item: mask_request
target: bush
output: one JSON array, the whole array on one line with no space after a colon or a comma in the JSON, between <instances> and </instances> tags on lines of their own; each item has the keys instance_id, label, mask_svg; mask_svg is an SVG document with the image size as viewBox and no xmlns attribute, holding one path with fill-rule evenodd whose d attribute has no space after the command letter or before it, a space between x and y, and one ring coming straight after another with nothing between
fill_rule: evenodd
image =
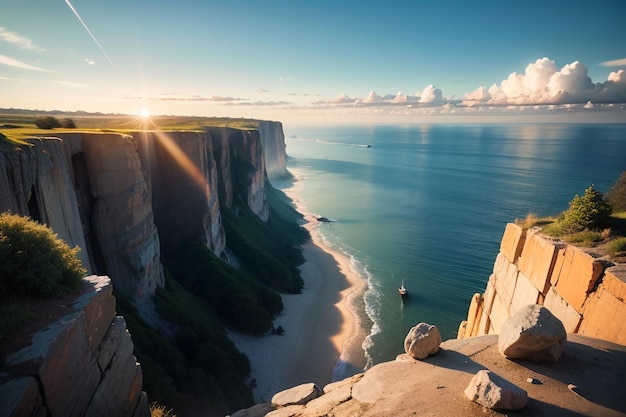
<instances>
[{"instance_id":1,"label":"bush","mask_svg":"<svg viewBox=\"0 0 626 417\"><path fill-rule=\"evenodd\" d=\"M79 247L71 248L49 228L27 217L2 212L0 216L0 280L0 298L17 297L51 298L76 288L86 272L77 256Z\"/></svg>"},{"instance_id":2,"label":"bush","mask_svg":"<svg viewBox=\"0 0 626 417\"><path fill-rule=\"evenodd\" d=\"M35 124L38 128L43 129L51 129L61 127L61 124L57 118L50 116L46 116L44 117L39 117L35 122Z\"/></svg>"},{"instance_id":3,"label":"bush","mask_svg":"<svg viewBox=\"0 0 626 417\"><path fill-rule=\"evenodd\" d=\"M606 198L608 202L612 207L614 212L626 212L626 171L624 171L606 194Z\"/></svg>"},{"instance_id":4,"label":"bush","mask_svg":"<svg viewBox=\"0 0 626 417\"><path fill-rule=\"evenodd\" d=\"M626 237L623 237L610 241L607 247L609 254L614 255L621 252L626 252Z\"/></svg>"},{"instance_id":5,"label":"bush","mask_svg":"<svg viewBox=\"0 0 626 417\"><path fill-rule=\"evenodd\" d=\"M603 195L592 185L585 190L583 197L576 195L569 204L569 209L562 213L559 222L565 232L573 233L587 229L593 229L598 227L607 221L612 212L611 206L604 199Z\"/></svg>"}]
</instances>

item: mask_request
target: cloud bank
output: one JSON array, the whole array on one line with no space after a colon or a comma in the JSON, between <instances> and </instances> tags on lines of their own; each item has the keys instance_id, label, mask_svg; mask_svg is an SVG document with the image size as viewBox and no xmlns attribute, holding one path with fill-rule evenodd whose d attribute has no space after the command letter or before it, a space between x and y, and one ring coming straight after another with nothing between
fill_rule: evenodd
<instances>
[{"instance_id":1,"label":"cloud bank","mask_svg":"<svg viewBox=\"0 0 626 417\"><path fill-rule=\"evenodd\" d=\"M606 81L594 83L588 75L588 68L579 61L575 61L558 69L556 62L545 57L527 65L523 74L512 73L498 84L494 83L489 87L481 86L465 94L462 100L446 97L442 90L431 84L412 95L406 95L401 92L380 96L373 90L364 98L353 98L345 94L329 99L313 102L313 106L350 107L380 107L384 106L409 107L436 107L443 106L444 110L450 111L455 107L461 107L488 106L492 107L583 104L585 109L594 109L593 103L626 103L626 73L624 69L619 69L610 73ZM599 63L600 66L613 67L626 66L626 58Z\"/></svg>"}]
</instances>

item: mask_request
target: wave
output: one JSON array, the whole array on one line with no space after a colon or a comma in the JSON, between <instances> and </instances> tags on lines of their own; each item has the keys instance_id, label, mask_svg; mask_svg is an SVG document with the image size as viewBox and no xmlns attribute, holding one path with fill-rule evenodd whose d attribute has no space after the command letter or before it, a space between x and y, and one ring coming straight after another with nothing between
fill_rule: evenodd
<instances>
[{"instance_id":1,"label":"wave","mask_svg":"<svg viewBox=\"0 0 626 417\"><path fill-rule=\"evenodd\" d=\"M333 142L320 139L316 139L315 142L320 143L332 145L348 146L366 148L371 148L371 145L369 144L348 143L337 142Z\"/></svg>"}]
</instances>

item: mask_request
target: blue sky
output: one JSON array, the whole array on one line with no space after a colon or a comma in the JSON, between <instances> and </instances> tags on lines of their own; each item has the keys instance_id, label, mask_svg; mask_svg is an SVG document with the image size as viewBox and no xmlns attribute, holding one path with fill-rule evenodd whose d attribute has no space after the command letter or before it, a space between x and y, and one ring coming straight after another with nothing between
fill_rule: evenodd
<instances>
[{"instance_id":1,"label":"blue sky","mask_svg":"<svg viewBox=\"0 0 626 417\"><path fill-rule=\"evenodd\" d=\"M575 114L591 119L626 121L626 3L622 1L534 1L514 2L492 1L274 1L60 0L3 0L0 9L0 107L96 111L138 114L145 110L155 114L249 117L316 122L333 120L408 121L423 117L527 114Z\"/></svg>"}]
</instances>

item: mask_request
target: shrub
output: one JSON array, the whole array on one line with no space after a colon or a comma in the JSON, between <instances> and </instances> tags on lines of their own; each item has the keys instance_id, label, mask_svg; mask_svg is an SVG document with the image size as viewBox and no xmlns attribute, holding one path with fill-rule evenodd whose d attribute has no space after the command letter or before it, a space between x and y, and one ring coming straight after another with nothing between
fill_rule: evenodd
<instances>
[{"instance_id":1,"label":"shrub","mask_svg":"<svg viewBox=\"0 0 626 417\"><path fill-rule=\"evenodd\" d=\"M622 237L613 240L608 244L607 249L609 253L609 254L614 255L620 252L626 252L626 237Z\"/></svg>"},{"instance_id":2,"label":"shrub","mask_svg":"<svg viewBox=\"0 0 626 417\"><path fill-rule=\"evenodd\" d=\"M51 129L61 127L61 123L60 122L57 118L50 116L46 116L42 117L39 117L35 122L35 124L38 128L43 129Z\"/></svg>"},{"instance_id":3,"label":"shrub","mask_svg":"<svg viewBox=\"0 0 626 417\"><path fill-rule=\"evenodd\" d=\"M574 234L570 236L566 239L568 243L584 245L585 246L591 246L596 243L603 241L604 239L601 233L585 230Z\"/></svg>"},{"instance_id":4,"label":"shrub","mask_svg":"<svg viewBox=\"0 0 626 417\"><path fill-rule=\"evenodd\" d=\"M0 280L0 297L4 299L9 296L19 297L51 298L70 290L75 289L86 272L77 256L79 247L71 248L49 228L27 217L2 212L0 216Z\"/></svg>"},{"instance_id":5,"label":"shrub","mask_svg":"<svg viewBox=\"0 0 626 417\"><path fill-rule=\"evenodd\" d=\"M606 194L606 198L609 203L612 207L614 212L622 212L626 211L626 171L624 171Z\"/></svg>"},{"instance_id":6,"label":"shrub","mask_svg":"<svg viewBox=\"0 0 626 417\"><path fill-rule=\"evenodd\" d=\"M573 198L569 204L569 209L562 213L559 222L565 232L574 233L588 228L591 229L596 228L607 221L612 211L611 206L604 199L603 195L592 185L585 190L585 194L582 197L577 195Z\"/></svg>"}]
</instances>

